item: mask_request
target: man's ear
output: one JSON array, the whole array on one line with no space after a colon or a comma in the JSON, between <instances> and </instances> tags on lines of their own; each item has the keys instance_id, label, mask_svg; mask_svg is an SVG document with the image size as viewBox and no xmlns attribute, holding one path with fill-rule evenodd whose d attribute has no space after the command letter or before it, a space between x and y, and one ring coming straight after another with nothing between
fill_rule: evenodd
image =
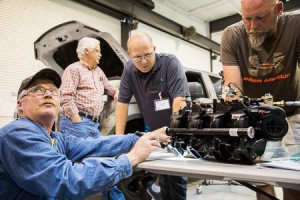
<instances>
[{"instance_id":1,"label":"man's ear","mask_svg":"<svg viewBox=\"0 0 300 200\"><path fill-rule=\"evenodd\" d=\"M153 47L153 51L155 54L156 50L156 46Z\"/></svg>"},{"instance_id":2,"label":"man's ear","mask_svg":"<svg viewBox=\"0 0 300 200\"><path fill-rule=\"evenodd\" d=\"M284 7L283 3L280 1L276 4L276 10L278 15L282 15Z\"/></svg>"},{"instance_id":3,"label":"man's ear","mask_svg":"<svg viewBox=\"0 0 300 200\"><path fill-rule=\"evenodd\" d=\"M89 51L86 47L84 50L85 55L86 55L90 52Z\"/></svg>"},{"instance_id":4,"label":"man's ear","mask_svg":"<svg viewBox=\"0 0 300 200\"><path fill-rule=\"evenodd\" d=\"M18 100L17 103L17 108L19 113L23 113L23 111L22 100Z\"/></svg>"}]
</instances>

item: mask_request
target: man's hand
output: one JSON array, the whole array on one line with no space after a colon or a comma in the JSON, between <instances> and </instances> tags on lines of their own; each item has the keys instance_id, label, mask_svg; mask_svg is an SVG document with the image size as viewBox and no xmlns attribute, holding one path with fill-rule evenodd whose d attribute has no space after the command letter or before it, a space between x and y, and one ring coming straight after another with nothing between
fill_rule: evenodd
<instances>
[{"instance_id":1,"label":"man's hand","mask_svg":"<svg viewBox=\"0 0 300 200\"><path fill-rule=\"evenodd\" d=\"M147 133L143 136L139 138L132 150L128 153L126 154L131 164L131 166L135 166L139 163L145 160L149 156L152 151L157 150L160 148L160 142L165 143L169 142L171 137L166 135L166 127L164 127L149 133Z\"/></svg>"},{"instance_id":2,"label":"man's hand","mask_svg":"<svg viewBox=\"0 0 300 200\"><path fill-rule=\"evenodd\" d=\"M82 121L79 115L80 114L75 114L69 119L73 122L78 122Z\"/></svg>"},{"instance_id":3,"label":"man's hand","mask_svg":"<svg viewBox=\"0 0 300 200\"><path fill-rule=\"evenodd\" d=\"M166 134L167 126L163 127L159 129L157 129L149 133L146 134L151 134L155 135L157 140L161 143L165 144L165 145L169 143L170 141L170 136L167 136Z\"/></svg>"},{"instance_id":4,"label":"man's hand","mask_svg":"<svg viewBox=\"0 0 300 200\"><path fill-rule=\"evenodd\" d=\"M115 94L113 98L114 98L114 102L116 103L118 99L119 91L117 88L115 91Z\"/></svg>"}]
</instances>

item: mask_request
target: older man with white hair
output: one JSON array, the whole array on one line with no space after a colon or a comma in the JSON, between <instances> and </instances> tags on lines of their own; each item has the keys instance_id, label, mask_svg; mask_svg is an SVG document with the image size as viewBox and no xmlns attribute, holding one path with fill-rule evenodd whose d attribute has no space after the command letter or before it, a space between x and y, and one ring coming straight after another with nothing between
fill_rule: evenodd
<instances>
[{"instance_id":1,"label":"older man with white hair","mask_svg":"<svg viewBox=\"0 0 300 200\"><path fill-rule=\"evenodd\" d=\"M88 37L84 37L79 40L76 51L79 59L79 61L71 64L65 70L62 77L62 85L60 89L62 93L62 98L61 105L63 110L63 114L59 128L62 133L68 134L84 138L91 137L96 138L101 135L100 128L100 114L103 109L104 105L102 98L103 94L105 93L111 96L116 100L118 96L118 89L113 87L109 82L106 76L100 67L98 67L101 57L100 41L94 38ZM121 200L125 198L122 192L116 186L111 189L111 199L116 199ZM106 194L104 194L104 198L107 199Z\"/></svg>"}]
</instances>

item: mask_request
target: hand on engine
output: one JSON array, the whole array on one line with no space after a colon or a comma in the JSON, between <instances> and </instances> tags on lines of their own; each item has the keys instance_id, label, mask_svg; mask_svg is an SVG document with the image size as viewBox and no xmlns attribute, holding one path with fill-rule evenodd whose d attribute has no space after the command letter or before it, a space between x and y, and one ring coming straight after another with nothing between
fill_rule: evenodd
<instances>
[{"instance_id":1,"label":"hand on engine","mask_svg":"<svg viewBox=\"0 0 300 200\"><path fill-rule=\"evenodd\" d=\"M136 166L139 163L145 160L149 156L151 152L152 152L159 149L161 145L159 144L162 143L167 144L170 140L170 136L166 136L166 128L168 127L164 127L149 133L147 133L141 137L139 139L134 146L130 152L126 154L132 166Z\"/></svg>"}]
</instances>

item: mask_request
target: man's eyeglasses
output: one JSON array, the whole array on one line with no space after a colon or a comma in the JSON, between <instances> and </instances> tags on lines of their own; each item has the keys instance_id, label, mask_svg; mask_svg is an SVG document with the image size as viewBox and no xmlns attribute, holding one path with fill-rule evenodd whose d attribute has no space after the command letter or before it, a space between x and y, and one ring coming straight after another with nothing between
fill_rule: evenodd
<instances>
[{"instance_id":1,"label":"man's eyeglasses","mask_svg":"<svg viewBox=\"0 0 300 200\"><path fill-rule=\"evenodd\" d=\"M154 53L155 52L150 52L152 53L147 54L144 56L140 56L132 58L131 60L135 62L141 62L143 58L147 61L148 61L152 58L151 57Z\"/></svg>"},{"instance_id":2,"label":"man's eyeglasses","mask_svg":"<svg viewBox=\"0 0 300 200\"><path fill-rule=\"evenodd\" d=\"M32 87L28 89L23 91L20 95L19 99L24 98L22 97L29 95L27 94L31 94L35 96L41 96L45 94L47 90L48 91L50 92L52 96L61 96L60 90L57 88L51 88L47 89L40 87Z\"/></svg>"}]
</instances>

